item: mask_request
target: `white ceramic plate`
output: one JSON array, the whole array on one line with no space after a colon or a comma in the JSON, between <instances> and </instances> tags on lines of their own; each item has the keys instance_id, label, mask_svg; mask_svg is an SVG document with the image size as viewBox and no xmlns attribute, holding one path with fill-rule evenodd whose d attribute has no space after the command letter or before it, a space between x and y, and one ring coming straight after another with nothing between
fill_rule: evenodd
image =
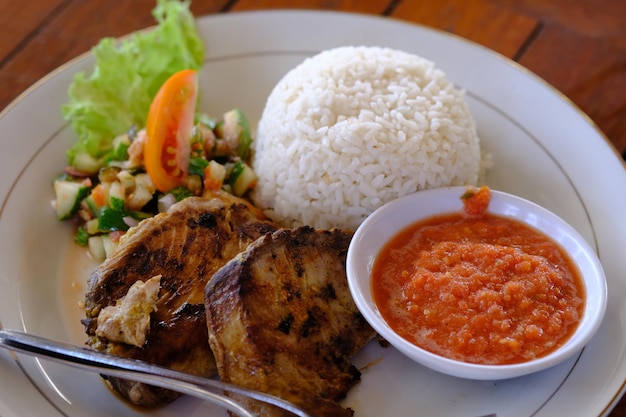
<instances>
[{"instance_id":1,"label":"white ceramic plate","mask_svg":"<svg viewBox=\"0 0 626 417\"><path fill-rule=\"evenodd\" d=\"M208 16L197 21L208 50L201 80L203 110L216 115L238 106L254 121L259 119L267 94L284 73L307 57L329 47L353 44L387 46L416 53L436 62L456 84L465 89L485 147L493 154L496 163L487 180L493 188L516 194L543 205L573 225L597 249L608 279L609 303L605 321L591 343L575 358L547 371L507 381L471 381L442 375L413 363L391 348L384 349L372 342L355 360L362 369L362 381L351 390L343 405L352 407L358 417L433 415L467 417L496 412L500 416L606 416L625 388L626 368L626 271L623 250L626 246L626 173L622 160L588 118L547 84L510 61L486 49L456 37L419 26L383 18L338 13L275 11ZM75 71L92 68L93 60L88 54L54 72L26 92L0 116L0 319L5 327L81 344L84 340L77 301L81 299L92 264L82 250L73 246L71 225L56 222L49 203L53 197L51 179L65 167L65 150L75 139L59 112ZM115 398L96 375L23 356L16 362L5 352L0 352L0 416L146 416ZM186 397L162 409L147 413L156 416L207 416L212 408Z\"/></svg>"}]
</instances>

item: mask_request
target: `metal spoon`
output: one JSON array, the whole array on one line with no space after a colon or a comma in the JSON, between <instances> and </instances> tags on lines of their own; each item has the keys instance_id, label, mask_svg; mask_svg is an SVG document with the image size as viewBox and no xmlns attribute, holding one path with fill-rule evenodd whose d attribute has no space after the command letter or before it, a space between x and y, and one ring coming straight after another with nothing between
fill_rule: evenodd
<instances>
[{"instance_id":1,"label":"metal spoon","mask_svg":"<svg viewBox=\"0 0 626 417\"><path fill-rule=\"evenodd\" d=\"M230 398L220 393L216 393L211 390L225 391L252 398L283 409L299 417L312 417L311 415L291 403L273 395L250 390L216 380L203 378L179 372L139 360L124 358L101 352L12 330L3 329L0 322L0 347L34 356L40 356L78 368L84 369L101 374L128 379L172 390L205 400L243 417L258 417ZM479 417L498 417L495 413Z\"/></svg>"},{"instance_id":2,"label":"metal spoon","mask_svg":"<svg viewBox=\"0 0 626 417\"><path fill-rule=\"evenodd\" d=\"M172 390L208 401L236 414L245 417L258 417L230 398L222 394L212 391L225 391L252 398L259 401L279 407L299 417L312 417L311 415L289 402L269 394L243 388L216 380L199 377L183 373L135 359L124 358L101 352L12 330L4 329L0 323L0 347L34 356L42 356L56 362L60 362L101 374L128 379Z\"/></svg>"}]
</instances>

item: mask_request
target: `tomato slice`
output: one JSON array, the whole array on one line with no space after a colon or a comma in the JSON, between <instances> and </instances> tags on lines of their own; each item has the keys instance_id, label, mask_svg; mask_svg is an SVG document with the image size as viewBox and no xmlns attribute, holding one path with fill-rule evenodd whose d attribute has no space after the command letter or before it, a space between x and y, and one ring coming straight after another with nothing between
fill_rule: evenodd
<instances>
[{"instance_id":1,"label":"tomato slice","mask_svg":"<svg viewBox=\"0 0 626 417\"><path fill-rule=\"evenodd\" d=\"M144 163L146 171L157 189L162 192L166 192L184 183L187 175L190 153L190 138L193 126L196 102L198 94L198 80L197 71L188 69L180 71L172 75L162 86L152 101L148 116L146 128L147 140L144 146Z\"/></svg>"}]
</instances>

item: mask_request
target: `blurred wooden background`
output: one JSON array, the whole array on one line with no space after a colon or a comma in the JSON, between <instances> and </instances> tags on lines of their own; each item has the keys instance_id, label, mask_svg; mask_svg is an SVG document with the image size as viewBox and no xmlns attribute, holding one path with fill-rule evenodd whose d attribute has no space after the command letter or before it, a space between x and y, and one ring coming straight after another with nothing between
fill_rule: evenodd
<instances>
[{"instance_id":1,"label":"blurred wooden background","mask_svg":"<svg viewBox=\"0 0 626 417\"><path fill-rule=\"evenodd\" d=\"M525 66L564 93L595 122L622 155L626 152L626 0L333 0L194 0L191 9L197 15L259 9L284 8L301 8L347 11L388 16L419 23L454 33L493 49ZM0 44L0 110L5 107L30 85L55 68L89 49L103 36L120 36L155 23L150 13L156 0L0 0L0 25L3 29Z\"/></svg>"}]
</instances>

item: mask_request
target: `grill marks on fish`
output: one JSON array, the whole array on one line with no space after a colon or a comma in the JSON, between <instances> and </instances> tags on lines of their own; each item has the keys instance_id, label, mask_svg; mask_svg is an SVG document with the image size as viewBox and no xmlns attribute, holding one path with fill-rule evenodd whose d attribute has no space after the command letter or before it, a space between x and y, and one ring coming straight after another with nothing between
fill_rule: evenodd
<instances>
[{"instance_id":1,"label":"grill marks on fish","mask_svg":"<svg viewBox=\"0 0 626 417\"><path fill-rule=\"evenodd\" d=\"M375 334L359 312L349 292L345 269L346 252L352 234L339 230L322 230L302 227L297 229L283 229L260 238L244 252L229 262L217 273L206 287L205 302L210 345L214 353L221 380L273 394L298 404L316 416L352 416L352 410L342 408L337 403L360 378L360 372L349 361ZM287 416L282 411L240 398L261 416Z\"/></svg>"},{"instance_id":2,"label":"grill marks on fish","mask_svg":"<svg viewBox=\"0 0 626 417\"><path fill-rule=\"evenodd\" d=\"M273 223L260 219L260 213L243 200L221 193L212 198L188 198L175 205L167 212L146 220L129 232L115 254L104 262L91 276L86 297L86 317L83 321L88 337L88 344L95 349L109 352L120 356L136 358L192 374L208 377L216 373L216 364L207 340L206 316L204 305L204 288L215 272L259 237L278 229ZM145 281L158 274L162 275L156 310L151 316L150 330L145 344L140 348L108 341L95 335L98 314L104 307L115 304L137 280ZM169 402L178 397L177 393L138 383L108 377L111 387L134 404L151 406Z\"/></svg>"}]
</instances>

